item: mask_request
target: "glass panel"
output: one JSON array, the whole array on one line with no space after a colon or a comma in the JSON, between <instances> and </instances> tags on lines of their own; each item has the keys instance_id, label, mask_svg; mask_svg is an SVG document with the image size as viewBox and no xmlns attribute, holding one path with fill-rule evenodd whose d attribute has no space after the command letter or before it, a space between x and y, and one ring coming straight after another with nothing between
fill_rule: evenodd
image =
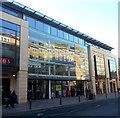
<instances>
[{"instance_id":1,"label":"glass panel","mask_svg":"<svg viewBox=\"0 0 120 118\"><path fill-rule=\"evenodd\" d=\"M2 20L2 25L7 28L14 30L17 30L17 26L15 24L8 22L4 20Z\"/></svg>"},{"instance_id":2,"label":"glass panel","mask_svg":"<svg viewBox=\"0 0 120 118\"><path fill-rule=\"evenodd\" d=\"M56 75L63 75L68 76L68 66L60 65L55 65L55 69Z\"/></svg>"},{"instance_id":3,"label":"glass panel","mask_svg":"<svg viewBox=\"0 0 120 118\"><path fill-rule=\"evenodd\" d=\"M3 24L1 25L5 27L3 28L4 27L0 27L0 43L2 43L2 55L1 55L2 57L0 58L5 60L5 63L2 63L3 67L2 65L2 68L18 69L19 65L19 41L15 39L17 38L16 34L17 36L17 31L14 30L17 30L17 25L3 20L2 21ZM21 30L19 29L18 29L19 31ZM18 28L20 28L19 26ZM8 28L10 29L7 29Z\"/></svg>"},{"instance_id":4,"label":"glass panel","mask_svg":"<svg viewBox=\"0 0 120 118\"><path fill-rule=\"evenodd\" d=\"M5 28L2 28L2 32L4 35L8 35L15 36L16 34L16 32Z\"/></svg>"},{"instance_id":5,"label":"glass panel","mask_svg":"<svg viewBox=\"0 0 120 118\"><path fill-rule=\"evenodd\" d=\"M52 19L53 21L53 19L47 16L45 16L45 18L51 21Z\"/></svg>"},{"instance_id":6,"label":"glass panel","mask_svg":"<svg viewBox=\"0 0 120 118\"><path fill-rule=\"evenodd\" d=\"M49 33L50 33L50 26L46 24L44 24L44 32Z\"/></svg>"},{"instance_id":7,"label":"glass panel","mask_svg":"<svg viewBox=\"0 0 120 118\"><path fill-rule=\"evenodd\" d=\"M73 41L73 35L69 34L69 40L72 41Z\"/></svg>"},{"instance_id":8,"label":"glass panel","mask_svg":"<svg viewBox=\"0 0 120 118\"><path fill-rule=\"evenodd\" d=\"M54 23L59 24L61 23L55 20L53 20Z\"/></svg>"},{"instance_id":9,"label":"glass panel","mask_svg":"<svg viewBox=\"0 0 120 118\"><path fill-rule=\"evenodd\" d=\"M41 30L39 31L43 31L43 23L39 21L36 21L36 29Z\"/></svg>"},{"instance_id":10,"label":"glass panel","mask_svg":"<svg viewBox=\"0 0 120 118\"><path fill-rule=\"evenodd\" d=\"M64 32L64 39L67 39L68 41L68 33Z\"/></svg>"},{"instance_id":11,"label":"glass panel","mask_svg":"<svg viewBox=\"0 0 120 118\"><path fill-rule=\"evenodd\" d=\"M15 12L10 10L9 10L6 12L12 15L17 16L19 15Z\"/></svg>"},{"instance_id":12,"label":"glass panel","mask_svg":"<svg viewBox=\"0 0 120 118\"><path fill-rule=\"evenodd\" d=\"M45 16L45 15L38 12L36 12L34 13L42 17Z\"/></svg>"},{"instance_id":13,"label":"glass panel","mask_svg":"<svg viewBox=\"0 0 120 118\"><path fill-rule=\"evenodd\" d=\"M58 31L58 37L63 38L63 31L59 30Z\"/></svg>"},{"instance_id":14,"label":"glass panel","mask_svg":"<svg viewBox=\"0 0 120 118\"><path fill-rule=\"evenodd\" d=\"M57 31L59 30L55 29L57 28L51 27L51 34L55 36L57 36Z\"/></svg>"},{"instance_id":15,"label":"glass panel","mask_svg":"<svg viewBox=\"0 0 120 118\"><path fill-rule=\"evenodd\" d=\"M110 74L110 78L114 78L112 79L116 78L117 74L116 69L117 71L116 64L116 59L111 57L108 57L109 69Z\"/></svg>"},{"instance_id":16,"label":"glass panel","mask_svg":"<svg viewBox=\"0 0 120 118\"><path fill-rule=\"evenodd\" d=\"M34 13L36 11L30 8L26 7L25 7L25 9L29 11Z\"/></svg>"},{"instance_id":17,"label":"glass panel","mask_svg":"<svg viewBox=\"0 0 120 118\"><path fill-rule=\"evenodd\" d=\"M14 4L22 8L26 7L25 6L19 3L14 1L13 4Z\"/></svg>"},{"instance_id":18,"label":"glass panel","mask_svg":"<svg viewBox=\"0 0 120 118\"><path fill-rule=\"evenodd\" d=\"M2 7L2 11L5 12L9 11L5 8L3 7Z\"/></svg>"},{"instance_id":19,"label":"glass panel","mask_svg":"<svg viewBox=\"0 0 120 118\"><path fill-rule=\"evenodd\" d=\"M27 21L29 21L29 26L35 28L35 19L32 18L27 16Z\"/></svg>"},{"instance_id":20,"label":"glass panel","mask_svg":"<svg viewBox=\"0 0 120 118\"><path fill-rule=\"evenodd\" d=\"M29 65L28 72L30 73L43 74L48 75L49 73L49 65L44 63L39 63L31 62Z\"/></svg>"},{"instance_id":21,"label":"glass panel","mask_svg":"<svg viewBox=\"0 0 120 118\"><path fill-rule=\"evenodd\" d=\"M74 36L74 42L79 43L78 38L79 37Z\"/></svg>"}]
</instances>

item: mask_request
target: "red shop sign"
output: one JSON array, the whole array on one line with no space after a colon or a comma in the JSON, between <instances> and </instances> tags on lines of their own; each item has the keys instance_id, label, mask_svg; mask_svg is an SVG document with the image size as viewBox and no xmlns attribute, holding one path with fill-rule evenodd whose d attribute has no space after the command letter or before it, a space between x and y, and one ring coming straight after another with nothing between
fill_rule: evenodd
<instances>
[{"instance_id":1,"label":"red shop sign","mask_svg":"<svg viewBox=\"0 0 120 118\"><path fill-rule=\"evenodd\" d=\"M12 61L8 58L0 58L0 63L6 64L10 64L11 62Z\"/></svg>"}]
</instances>

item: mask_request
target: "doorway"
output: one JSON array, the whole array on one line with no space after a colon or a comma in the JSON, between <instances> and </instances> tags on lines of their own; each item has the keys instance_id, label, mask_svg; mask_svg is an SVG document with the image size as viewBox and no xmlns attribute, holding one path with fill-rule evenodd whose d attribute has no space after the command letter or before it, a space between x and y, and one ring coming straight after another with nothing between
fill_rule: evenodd
<instances>
[{"instance_id":1,"label":"doorway","mask_svg":"<svg viewBox=\"0 0 120 118\"><path fill-rule=\"evenodd\" d=\"M2 103L5 104L5 99L3 98L6 98L8 93L10 90L10 79L9 78L5 78L3 79L2 80Z\"/></svg>"}]
</instances>

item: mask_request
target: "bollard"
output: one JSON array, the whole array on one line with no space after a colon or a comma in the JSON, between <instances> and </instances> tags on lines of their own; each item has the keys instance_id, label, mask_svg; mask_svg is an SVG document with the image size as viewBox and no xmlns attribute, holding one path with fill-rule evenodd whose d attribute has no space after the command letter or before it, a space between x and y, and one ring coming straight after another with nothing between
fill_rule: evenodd
<instances>
[{"instance_id":1,"label":"bollard","mask_svg":"<svg viewBox=\"0 0 120 118\"><path fill-rule=\"evenodd\" d=\"M62 97L60 97L60 105L62 105Z\"/></svg>"},{"instance_id":2,"label":"bollard","mask_svg":"<svg viewBox=\"0 0 120 118\"><path fill-rule=\"evenodd\" d=\"M107 93L105 93L105 96L107 100Z\"/></svg>"},{"instance_id":3,"label":"bollard","mask_svg":"<svg viewBox=\"0 0 120 118\"><path fill-rule=\"evenodd\" d=\"M30 102L32 102L30 98L29 103L29 109L32 109L32 104L31 106L32 103Z\"/></svg>"},{"instance_id":4,"label":"bollard","mask_svg":"<svg viewBox=\"0 0 120 118\"><path fill-rule=\"evenodd\" d=\"M80 94L78 97L78 101L80 102Z\"/></svg>"},{"instance_id":5,"label":"bollard","mask_svg":"<svg viewBox=\"0 0 120 118\"><path fill-rule=\"evenodd\" d=\"M95 94L93 94L93 99L96 100Z\"/></svg>"},{"instance_id":6,"label":"bollard","mask_svg":"<svg viewBox=\"0 0 120 118\"><path fill-rule=\"evenodd\" d=\"M42 113L38 113L37 116L37 118L43 118L43 114Z\"/></svg>"},{"instance_id":7,"label":"bollard","mask_svg":"<svg viewBox=\"0 0 120 118\"><path fill-rule=\"evenodd\" d=\"M115 98L116 96L116 90L115 92Z\"/></svg>"}]
</instances>

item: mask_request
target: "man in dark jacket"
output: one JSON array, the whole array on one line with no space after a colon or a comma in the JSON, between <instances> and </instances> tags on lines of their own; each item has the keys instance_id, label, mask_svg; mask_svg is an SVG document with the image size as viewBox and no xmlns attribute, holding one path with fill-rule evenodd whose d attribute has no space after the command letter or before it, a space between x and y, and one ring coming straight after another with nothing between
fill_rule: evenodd
<instances>
[{"instance_id":1,"label":"man in dark jacket","mask_svg":"<svg viewBox=\"0 0 120 118\"><path fill-rule=\"evenodd\" d=\"M9 91L7 96L8 100L7 101L6 108L10 107L9 106L9 103L11 107L14 108L14 105L12 96L11 91Z\"/></svg>"}]
</instances>

